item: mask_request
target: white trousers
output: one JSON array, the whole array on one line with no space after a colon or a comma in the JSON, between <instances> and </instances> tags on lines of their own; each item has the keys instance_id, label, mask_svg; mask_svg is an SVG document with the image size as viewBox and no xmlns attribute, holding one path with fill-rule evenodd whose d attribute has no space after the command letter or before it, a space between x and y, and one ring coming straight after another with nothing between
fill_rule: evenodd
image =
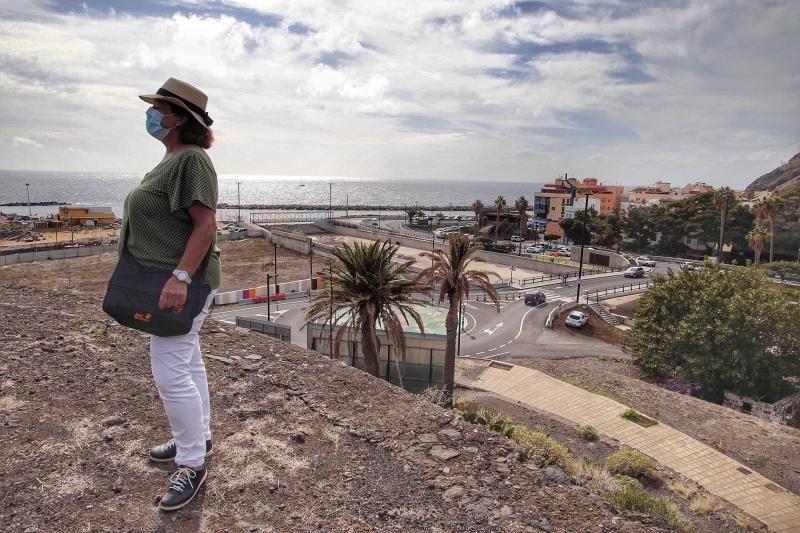
<instances>
[{"instance_id":1,"label":"white trousers","mask_svg":"<svg viewBox=\"0 0 800 533\"><path fill-rule=\"evenodd\" d=\"M176 464L193 467L203 467L205 456L205 440L211 439L210 424L210 405L207 378L199 341L199 331L207 315L217 290L212 290L203 309L195 318L190 332L184 335L167 337L151 336L150 341L151 367L153 376L171 426L172 433L177 449Z\"/></svg>"}]
</instances>

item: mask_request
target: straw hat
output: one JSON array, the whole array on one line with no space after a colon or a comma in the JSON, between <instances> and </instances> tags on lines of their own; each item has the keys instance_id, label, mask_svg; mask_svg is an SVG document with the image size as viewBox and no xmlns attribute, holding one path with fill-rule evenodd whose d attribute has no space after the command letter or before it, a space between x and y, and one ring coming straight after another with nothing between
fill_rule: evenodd
<instances>
[{"instance_id":1,"label":"straw hat","mask_svg":"<svg viewBox=\"0 0 800 533\"><path fill-rule=\"evenodd\" d=\"M207 95L195 87L178 79L170 78L157 90L156 94L139 96L143 101L152 104L157 100L163 100L169 102L182 108L189 112L199 123L208 129L214 123L206 111L207 99Z\"/></svg>"}]
</instances>

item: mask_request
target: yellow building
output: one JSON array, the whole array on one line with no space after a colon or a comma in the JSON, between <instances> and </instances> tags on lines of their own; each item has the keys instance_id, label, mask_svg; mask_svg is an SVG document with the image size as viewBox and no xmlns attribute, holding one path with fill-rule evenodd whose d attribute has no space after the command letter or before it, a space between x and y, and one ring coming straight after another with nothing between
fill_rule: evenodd
<instances>
[{"instance_id":1,"label":"yellow building","mask_svg":"<svg viewBox=\"0 0 800 533\"><path fill-rule=\"evenodd\" d=\"M94 226L102 224L111 224L116 221L116 217L111 207L83 206L61 206L59 209L59 219L62 223L71 225Z\"/></svg>"}]
</instances>

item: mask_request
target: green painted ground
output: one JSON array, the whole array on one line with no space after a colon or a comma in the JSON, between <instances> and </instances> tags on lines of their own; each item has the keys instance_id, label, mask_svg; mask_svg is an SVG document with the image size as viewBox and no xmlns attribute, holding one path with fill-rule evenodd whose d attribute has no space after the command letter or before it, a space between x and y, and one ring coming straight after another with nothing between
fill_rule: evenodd
<instances>
[{"instance_id":1,"label":"green painted ground","mask_svg":"<svg viewBox=\"0 0 800 533\"><path fill-rule=\"evenodd\" d=\"M433 306L414 306L421 316L425 329L425 334L438 334L443 335L446 333L445 328L445 322L448 306L437 307ZM404 331L413 332L419 332L419 329L413 320L412 323L403 327ZM344 317L336 320L336 323L345 323ZM380 322L378 327L381 328Z\"/></svg>"}]
</instances>

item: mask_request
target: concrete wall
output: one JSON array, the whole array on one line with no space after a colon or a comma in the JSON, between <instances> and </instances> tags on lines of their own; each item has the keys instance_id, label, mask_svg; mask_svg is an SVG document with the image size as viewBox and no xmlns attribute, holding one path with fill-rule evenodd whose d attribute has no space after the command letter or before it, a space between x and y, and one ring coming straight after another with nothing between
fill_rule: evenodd
<instances>
[{"instance_id":1,"label":"concrete wall","mask_svg":"<svg viewBox=\"0 0 800 533\"><path fill-rule=\"evenodd\" d=\"M407 390L417 392L432 386L439 386L443 381L443 372L446 337L442 335L423 335L416 333L405 333L406 349L404 357L391 343L383 332L379 330L378 337L381 346L379 357L380 378L386 379L387 373L392 384L401 385ZM343 334L343 339L340 343L338 358L331 354L331 338L327 324L310 324L307 328L308 348L344 362L363 370L365 369L363 357L360 350L360 342L356 340L346 340L348 333ZM341 326L333 326L333 338L334 340ZM351 335L352 328L346 328Z\"/></svg>"},{"instance_id":2,"label":"concrete wall","mask_svg":"<svg viewBox=\"0 0 800 533\"><path fill-rule=\"evenodd\" d=\"M85 257L110 252L116 252L118 245L109 245L105 246L92 246L72 248L66 248L54 250L48 250L33 252L25 252L0 256L0 266L4 266L37 261L54 260L81 257Z\"/></svg>"},{"instance_id":3,"label":"concrete wall","mask_svg":"<svg viewBox=\"0 0 800 533\"><path fill-rule=\"evenodd\" d=\"M588 246L584 246L584 263L588 262L592 264L614 268L621 268L626 269L631 266L629 261L621 255L609 250ZM581 249L580 245L573 245L571 251L571 259L578 261L580 257ZM602 258L607 258L607 264Z\"/></svg>"},{"instance_id":4,"label":"concrete wall","mask_svg":"<svg viewBox=\"0 0 800 533\"><path fill-rule=\"evenodd\" d=\"M280 246L287 249L306 255L308 254L311 248L311 239L306 235L273 228L261 228L265 235Z\"/></svg>"}]
</instances>

